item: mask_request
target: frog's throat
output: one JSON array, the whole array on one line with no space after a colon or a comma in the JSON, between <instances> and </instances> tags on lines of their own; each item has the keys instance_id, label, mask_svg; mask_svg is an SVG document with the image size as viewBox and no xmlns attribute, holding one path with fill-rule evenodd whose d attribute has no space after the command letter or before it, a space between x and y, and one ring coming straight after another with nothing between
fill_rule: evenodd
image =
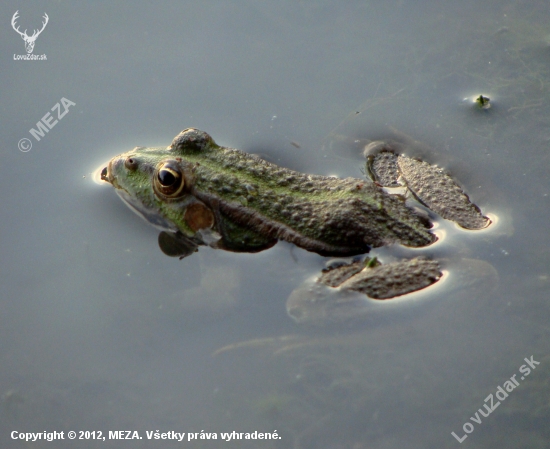
<instances>
[{"instance_id":1,"label":"frog's throat","mask_svg":"<svg viewBox=\"0 0 550 449\"><path fill-rule=\"evenodd\" d=\"M120 187L115 190L117 194L122 200L133 212L157 228L157 229L172 232L177 232L178 230L177 226L171 222L163 218L156 210L147 208L144 204Z\"/></svg>"}]
</instances>

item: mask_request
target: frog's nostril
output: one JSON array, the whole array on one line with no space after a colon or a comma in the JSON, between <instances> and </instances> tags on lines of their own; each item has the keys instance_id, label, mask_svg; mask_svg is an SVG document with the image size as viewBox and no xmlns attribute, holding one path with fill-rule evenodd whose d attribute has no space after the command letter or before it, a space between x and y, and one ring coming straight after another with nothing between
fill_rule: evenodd
<instances>
[{"instance_id":1,"label":"frog's nostril","mask_svg":"<svg viewBox=\"0 0 550 449\"><path fill-rule=\"evenodd\" d=\"M131 171L135 171L138 167L138 160L132 157L127 157L124 163L124 164L127 169Z\"/></svg>"}]
</instances>

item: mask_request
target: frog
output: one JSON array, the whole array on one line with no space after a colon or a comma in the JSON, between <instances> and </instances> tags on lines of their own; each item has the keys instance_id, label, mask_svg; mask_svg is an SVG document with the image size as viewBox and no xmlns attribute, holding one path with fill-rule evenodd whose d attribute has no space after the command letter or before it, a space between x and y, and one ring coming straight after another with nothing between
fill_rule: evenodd
<instances>
[{"instance_id":1,"label":"frog","mask_svg":"<svg viewBox=\"0 0 550 449\"><path fill-rule=\"evenodd\" d=\"M208 133L194 128L187 128L176 135L168 147L138 147L114 157L101 170L100 179L112 185L119 196L132 210L160 230L159 246L165 254L182 258L190 256L202 246L228 251L254 253L266 250L282 240L325 257L353 258L327 267L317 279L292 293L287 302L287 312L298 323L307 315L300 312L307 291L305 302L331 301L340 304L333 310L345 310L342 304L356 304L358 294L377 301L387 300L424 289L438 282L443 274L438 261L422 256L382 265L377 258L367 256L371 249L391 245L420 248L433 244L437 239L429 215L408 201L410 194L423 206L467 229L483 229L492 223L469 198L451 176L437 167L399 153L387 142L375 141L365 147L366 167L371 179L343 178L302 173L275 164L240 150L218 145ZM395 194L389 191L396 186L405 187L407 194Z\"/></svg>"}]
</instances>

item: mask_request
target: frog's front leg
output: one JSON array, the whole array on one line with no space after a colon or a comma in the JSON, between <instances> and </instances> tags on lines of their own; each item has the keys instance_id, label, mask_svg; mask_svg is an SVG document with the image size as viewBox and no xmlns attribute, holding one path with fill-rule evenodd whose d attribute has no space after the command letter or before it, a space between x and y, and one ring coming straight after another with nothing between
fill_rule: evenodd
<instances>
[{"instance_id":1,"label":"frog's front leg","mask_svg":"<svg viewBox=\"0 0 550 449\"><path fill-rule=\"evenodd\" d=\"M202 244L191 239L180 232L173 232L161 231L158 236L158 243L159 247L164 254L173 257L178 257L181 259L185 258L198 251L198 246Z\"/></svg>"},{"instance_id":2,"label":"frog's front leg","mask_svg":"<svg viewBox=\"0 0 550 449\"><path fill-rule=\"evenodd\" d=\"M323 270L321 276L313 282L307 282L292 292L287 301L287 313L298 323L322 325L332 322L337 323L360 318L369 311L366 302L370 298L376 300L385 300L417 291L425 288L437 282L442 275L438 261L421 258L417 258L390 263L383 265L379 264L375 258L368 258L362 261L334 264Z\"/></svg>"},{"instance_id":3,"label":"frog's front leg","mask_svg":"<svg viewBox=\"0 0 550 449\"><path fill-rule=\"evenodd\" d=\"M440 168L423 161L398 154L389 146L383 142L372 142L365 149L364 153L367 158L367 169L369 174L375 182L384 187L395 187L404 184L419 202L443 218L453 221L465 229L474 230L482 229L491 224L491 220L482 214L478 206L471 202L468 196L455 180L447 173Z\"/></svg>"}]
</instances>

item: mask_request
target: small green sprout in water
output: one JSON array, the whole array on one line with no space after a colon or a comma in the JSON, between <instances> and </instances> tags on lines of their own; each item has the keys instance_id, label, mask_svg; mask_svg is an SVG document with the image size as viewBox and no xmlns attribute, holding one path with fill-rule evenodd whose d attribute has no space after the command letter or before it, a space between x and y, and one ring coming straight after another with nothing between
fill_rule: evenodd
<instances>
[{"instance_id":1,"label":"small green sprout in water","mask_svg":"<svg viewBox=\"0 0 550 449\"><path fill-rule=\"evenodd\" d=\"M491 106L490 102L490 98L483 95L479 95L475 100L475 103L482 109L489 109Z\"/></svg>"},{"instance_id":2,"label":"small green sprout in water","mask_svg":"<svg viewBox=\"0 0 550 449\"><path fill-rule=\"evenodd\" d=\"M379 265L380 265L376 257L371 257L373 258L367 258L364 262L366 268L373 268Z\"/></svg>"}]
</instances>

